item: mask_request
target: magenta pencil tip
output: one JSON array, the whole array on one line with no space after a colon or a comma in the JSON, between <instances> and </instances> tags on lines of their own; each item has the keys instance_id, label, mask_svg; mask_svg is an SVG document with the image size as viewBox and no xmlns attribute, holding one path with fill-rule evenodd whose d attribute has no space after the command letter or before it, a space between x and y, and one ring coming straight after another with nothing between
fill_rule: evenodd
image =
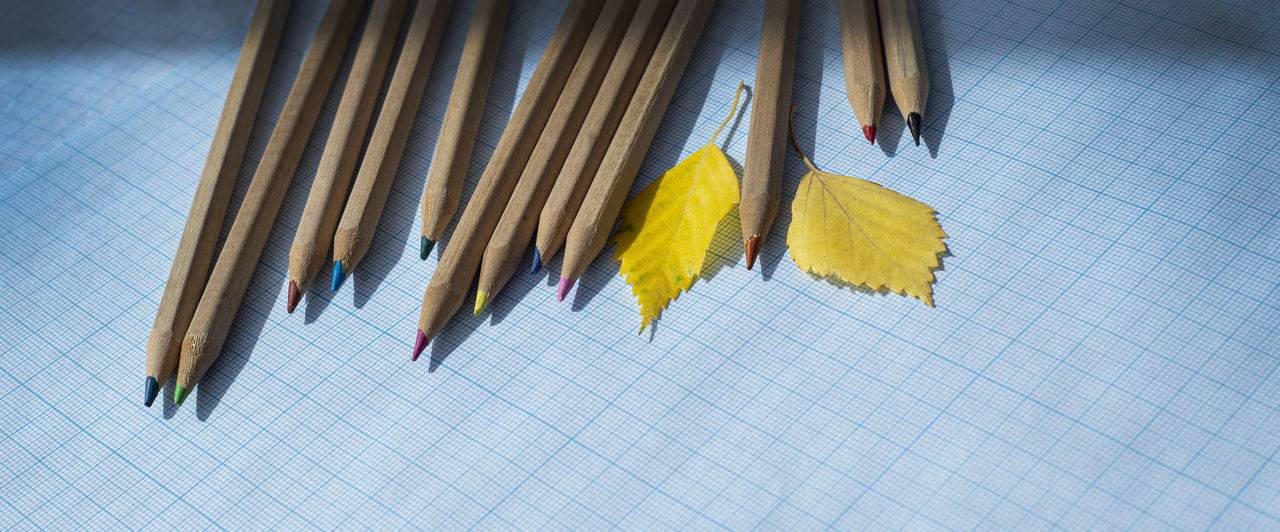
<instances>
[{"instance_id":1,"label":"magenta pencil tip","mask_svg":"<svg viewBox=\"0 0 1280 532\"><path fill-rule=\"evenodd\" d=\"M557 293L557 301L563 302L576 280L566 277L560 277Z\"/></svg>"},{"instance_id":2,"label":"magenta pencil tip","mask_svg":"<svg viewBox=\"0 0 1280 532\"><path fill-rule=\"evenodd\" d=\"M411 361L416 361L424 350L429 342L424 332L420 329L418 329Z\"/></svg>"}]
</instances>

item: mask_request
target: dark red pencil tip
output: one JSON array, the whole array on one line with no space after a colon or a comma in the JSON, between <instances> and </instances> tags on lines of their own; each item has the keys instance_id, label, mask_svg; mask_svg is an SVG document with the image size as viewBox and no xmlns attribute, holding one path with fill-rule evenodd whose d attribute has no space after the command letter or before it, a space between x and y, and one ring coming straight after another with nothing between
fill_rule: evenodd
<instances>
[{"instance_id":1,"label":"dark red pencil tip","mask_svg":"<svg viewBox=\"0 0 1280 532\"><path fill-rule=\"evenodd\" d=\"M757 258L759 250L760 236L753 236L748 239L745 246L746 263L748 271L752 269Z\"/></svg>"},{"instance_id":2,"label":"dark red pencil tip","mask_svg":"<svg viewBox=\"0 0 1280 532\"><path fill-rule=\"evenodd\" d=\"M420 328L417 332L413 354L411 360L416 361L428 344L428 339L423 331Z\"/></svg>"},{"instance_id":3,"label":"dark red pencil tip","mask_svg":"<svg viewBox=\"0 0 1280 532\"><path fill-rule=\"evenodd\" d=\"M874 125L869 125L862 128L865 136L870 143L874 144L877 130Z\"/></svg>"},{"instance_id":4,"label":"dark red pencil tip","mask_svg":"<svg viewBox=\"0 0 1280 532\"><path fill-rule=\"evenodd\" d=\"M297 284L294 280L289 282L287 301L287 313L293 313L297 306L300 300L300 292Z\"/></svg>"}]
</instances>

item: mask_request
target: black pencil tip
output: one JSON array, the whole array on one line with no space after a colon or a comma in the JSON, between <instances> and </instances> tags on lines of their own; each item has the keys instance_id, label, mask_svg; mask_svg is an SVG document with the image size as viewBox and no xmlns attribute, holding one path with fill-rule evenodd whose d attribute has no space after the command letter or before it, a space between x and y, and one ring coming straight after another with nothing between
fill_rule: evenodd
<instances>
[{"instance_id":1,"label":"black pencil tip","mask_svg":"<svg viewBox=\"0 0 1280 532\"><path fill-rule=\"evenodd\" d=\"M156 377L147 376L145 381L144 390L144 404L147 408L151 406L158 395L160 387Z\"/></svg>"},{"instance_id":2,"label":"black pencil tip","mask_svg":"<svg viewBox=\"0 0 1280 532\"><path fill-rule=\"evenodd\" d=\"M913 112L908 114L906 119L907 125L915 145L919 147L920 143L921 124L922 118L920 113Z\"/></svg>"}]
</instances>

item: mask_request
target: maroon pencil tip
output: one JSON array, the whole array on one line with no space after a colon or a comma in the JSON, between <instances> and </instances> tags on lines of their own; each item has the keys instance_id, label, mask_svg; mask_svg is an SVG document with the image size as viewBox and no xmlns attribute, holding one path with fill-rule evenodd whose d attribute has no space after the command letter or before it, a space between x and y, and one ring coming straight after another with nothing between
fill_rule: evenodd
<instances>
[{"instance_id":1,"label":"maroon pencil tip","mask_svg":"<svg viewBox=\"0 0 1280 532\"><path fill-rule=\"evenodd\" d=\"M429 340L420 328L417 332L412 358L411 361L416 361L427 346Z\"/></svg>"},{"instance_id":2,"label":"maroon pencil tip","mask_svg":"<svg viewBox=\"0 0 1280 532\"><path fill-rule=\"evenodd\" d=\"M557 293L557 301L562 303L575 282L575 280L567 277L560 277Z\"/></svg>"},{"instance_id":3,"label":"maroon pencil tip","mask_svg":"<svg viewBox=\"0 0 1280 532\"><path fill-rule=\"evenodd\" d=\"M877 130L874 125L869 125L862 128L862 129L866 138L872 144L874 144Z\"/></svg>"},{"instance_id":4,"label":"maroon pencil tip","mask_svg":"<svg viewBox=\"0 0 1280 532\"><path fill-rule=\"evenodd\" d=\"M753 236L748 239L745 246L746 264L748 270L752 269L757 258L759 250L760 236Z\"/></svg>"},{"instance_id":5,"label":"maroon pencil tip","mask_svg":"<svg viewBox=\"0 0 1280 532\"><path fill-rule=\"evenodd\" d=\"M293 313L297 306L300 300L300 291L296 282L291 280L289 283L287 301L287 313Z\"/></svg>"}]
</instances>

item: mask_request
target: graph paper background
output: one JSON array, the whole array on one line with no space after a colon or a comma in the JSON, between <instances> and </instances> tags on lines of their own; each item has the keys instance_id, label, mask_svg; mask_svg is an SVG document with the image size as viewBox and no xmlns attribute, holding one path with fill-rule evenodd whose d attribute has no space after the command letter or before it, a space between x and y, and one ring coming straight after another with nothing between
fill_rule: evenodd
<instances>
[{"instance_id":1,"label":"graph paper background","mask_svg":"<svg viewBox=\"0 0 1280 532\"><path fill-rule=\"evenodd\" d=\"M52 22L3 37L0 177L0 372L0 529L154 528L812 529L1053 528L1263 529L1280 527L1280 332L1280 25L1270 2L919 0L932 83L923 147L912 146L889 102L877 147L865 145L846 100L834 9L825 1L806 2L796 77L797 134L820 168L881 183L936 207L952 253L939 273L933 309L913 299L845 290L797 271L784 248L788 204L804 168L793 154L787 161L783 206L756 271L745 271L736 230L714 244L713 276L672 304L651 335L637 336L638 310L607 251L589 269L569 304L553 303L552 273L518 275L481 317L459 316L431 349L432 361L407 362L421 295L437 260L417 261L418 201L472 7L455 7L397 183L370 254L340 292L314 288L295 315L284 313L285 258L337 99L331 95L220 360L184 407L140 408L143 348L247 24L249 2L185 3L157 15L136 2L101 2L91 35L129 35L78 48L49 45L78 33ZM762 3L720 1L640 173L636 189L705 142L725 114L737 83L753 80ZM516 0L468 183L473 185L564 4ZM298 2L278 57L237 193L242 195L320 13L316 2ZM75 2L13 3L0 10L6 26L80 10ZM720 142L740 162L748 126L745 118Z\"/></svg>"}]
</instances>

